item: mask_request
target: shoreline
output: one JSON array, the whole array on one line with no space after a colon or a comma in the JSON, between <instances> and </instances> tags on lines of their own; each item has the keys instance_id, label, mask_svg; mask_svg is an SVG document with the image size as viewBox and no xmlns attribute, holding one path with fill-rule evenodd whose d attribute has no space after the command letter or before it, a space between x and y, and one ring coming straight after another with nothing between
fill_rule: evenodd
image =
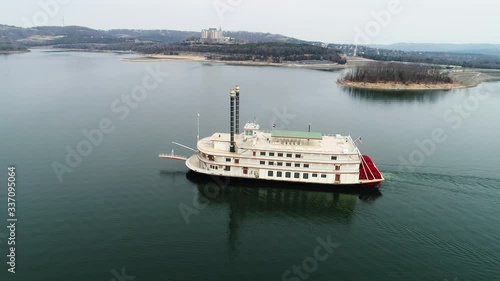
<instances>
[{"instance_id":1,"label":"shoreline","mask_svg":"<svg viewBox=\"0 0 500 281\"><path fill-rule=\"evenodd\" d=\"M281 63L264 62L260 61L231 61L207 59L204 54L192 54L184 53L179 55L143 55L139 57L120 59L124 62L150 62L173 61L191 61L211 63L218 63L237 66L257 66L298 68L318 70L338 70L351 68L362 65L372 61L367 59L348 57L348 63L343 65L336 63L303 63L290 61Z\"/></svg>"},{"instance_id":2,"label":"shoreline","mask_svg":"<svg viewBox=\"0 0 500 281\"><path fill-rule=\"evenodd\" d=\"M29 49L41 50L45 50L49 52L74 52L95 53L105 53L112 54L110 53L119 54L126 54L137 55L138 53L131 51L110 50L103 50L83 49L59 48L55 48L52 46L35 46L37 47L32 47Z\"/></svg>"},{"instance_id":3,"label":"shoreline","mask_svg":"<svg viewBox=\"0 0 500 281\"><path fill-rule=\"evenodd\" d=\"M201 55L187 54L182 54L178 55L143 55L138 57L128 58L124 58L120 59L121 61L126 62L148 62L171 61L208 61L210 61L205 58L206 57ZM135 53L133 54L137 55L141 54Z\"/></svg>"},{"instance_id":4,"label":"shoreline","mask_svg":"<svg viewBox=\"0 0 500 281\"><path fill-rule=\"evenodd\" d=\"M338 84L345 87L357 89L372 90L395 91L412 91L435 90L447 90L468 88L468 86L459 83L435 84L419 84L411 83L413 84L393 83L384 82L382 83L374 83L356 82L352 82L339 80L337 83Z\"/></svg>"},{"instance_id":5,"label":"shoreline","mask_svg":"<svg viewBox=\"0 0 500 281\"><path fill-rule=\"evenodd\" d=\"M201 62L205 64L210 64L214 63L238 66L271 67L278 67L295 68L325 71L334 71L354 68L375 61L373 60L357 57L347 57L347 63L343 65L335 63L302 63L298 61L289 61L281 63L250 61L227 61L207 59L204 53L181 53L178 55L165 55L161 54L147 55L141 53L130 51L99 50L77 49L66 49L52 48L49 46L31 48L25 51L8 51L0 52L0 55L19 54L28 53L33 49L45 49L64 52L65 51L97 53L105 53L128 54L134 57L122 58L119 61L132 63L141 62L152 62L185 61ZM458 70L450 71L450 76L454 82L450 84L416 84L408 85L393 83L357 83L338 80L336 84L349 88L353 88L369 90L390 91L397 91L406 90L411 91L434 90L447 90L469 88L475 87L485 82L493 82L500 81L500 70L496 69L484 69L465 68Z\"/></svg>"},{"instance_id":6,"label":"shoreline","mask_svg":"<svg viewBox=\"0 0 500 281\"><path fill-rule=\"evenodd\" d=\"M335 63L309 63L291 62L291 61L280 63L249 61L227 61L206 59L205 54L199 53L182 53L178 55L163 55L159 54L151 55L147 55L136 53L137 57L129 58L122 58L121 61L126 62L150 62L173 61L188 61L201 62L209 64L216 63L237 66L272 67L280 67L305 69L327 71L331 71L349 69L365 65L373 60L356 57L347 57L347 63L343 65ZM358 83L338 80L337 84L350 88L385 91L399 91L404 90L411 91L434 90L446 90L472 88L477 86L484 82L500 81L500 70L480 69L462 69L458 71L450 71L450 76L455 83L443 84L413 84L407 85L399 83Z\"/></svg>"},{"instance_id":7,"label":"shoreline","mask_svg":"<svg viewBox=\"0 0 500 281\"><path fill-rule=\"evenodd\" d=\"M23 50L11 51L0 51L0 55L5 55L16 54L20 54L32 52L28 49L27 50Z\"/></svg>"}]
</instances>

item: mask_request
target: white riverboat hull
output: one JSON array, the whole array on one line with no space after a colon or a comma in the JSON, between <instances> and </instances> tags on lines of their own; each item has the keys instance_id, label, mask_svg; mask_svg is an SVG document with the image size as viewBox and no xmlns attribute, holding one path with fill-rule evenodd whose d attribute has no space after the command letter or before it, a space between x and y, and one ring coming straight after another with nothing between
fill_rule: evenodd
<instances>
[{"instance_id":1,"label":"white riverboat hull","mask_svg":"<svg viewBox=\"0 0 500 281\"><path fill-rule=\"evenodd\" d=\"M369 179L359 180L358 182L350 183L341 183L317 182L309 181L301 179L297 180L277 179L263 179L257 176L253 175L236 175L233 173L223 171L215 172L202 168L200 164L201 163L197 155L194 155L189 158L185 162L188 169L193 172L199 174L208 176L219 177L226 177L238 179L251 180L257 180L272 181L281 182L300 183L305 184L320 185L324 187L329 186L335 187L338 186L360 186L374 188L378 188L383 181L385 180L382 173L380 178L374 179Z\"/></svg>"}]
</instances>

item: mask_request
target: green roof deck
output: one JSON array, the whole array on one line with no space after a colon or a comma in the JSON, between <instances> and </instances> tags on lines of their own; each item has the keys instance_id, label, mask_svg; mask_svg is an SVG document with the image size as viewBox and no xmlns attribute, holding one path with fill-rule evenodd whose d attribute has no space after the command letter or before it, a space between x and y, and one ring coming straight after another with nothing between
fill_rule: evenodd
<instances>
[{"instance_id":1,"label":"green roof deck","mask_svg":"<svg viewBox=\"0 0 500 281\"><path fill-rule=\"evenodd\" d=\"M287 138L308 139L314 139L321 140L322 138L322 134L318 132L309 132L289 131L276 130L272 132L272 137L281 138Z\"/></svg>"}]
</instances>

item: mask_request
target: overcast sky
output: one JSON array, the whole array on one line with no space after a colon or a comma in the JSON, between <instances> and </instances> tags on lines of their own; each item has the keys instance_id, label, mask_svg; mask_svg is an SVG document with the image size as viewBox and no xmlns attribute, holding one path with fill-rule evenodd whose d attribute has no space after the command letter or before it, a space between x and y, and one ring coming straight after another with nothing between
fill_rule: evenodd
<instances>
[{"instance_id":1,"label":"overcast sky","mask_svg":"<svg viewBox=\"0 0 500 281\"><path fill-rule=\"evenodd\" d=\"M500 0L477 0L471 1L449 0L319 0L124 0L24 0L22 1L3 1L0 11L0 23L26 27L33 25L62 25L63 16L66 25L79 25L99 29L115 29L119 28L140 29L168 29L197 31L209 27L221 27L225 30L239 30L277 33L306 40L339 43L361 43L384 44L403 42L428 43L493 43L500 44ZM49 12L45 12L40 3L51 3ZM53 3L61 3L54 7Z\"/></svg>"}]
</instances>

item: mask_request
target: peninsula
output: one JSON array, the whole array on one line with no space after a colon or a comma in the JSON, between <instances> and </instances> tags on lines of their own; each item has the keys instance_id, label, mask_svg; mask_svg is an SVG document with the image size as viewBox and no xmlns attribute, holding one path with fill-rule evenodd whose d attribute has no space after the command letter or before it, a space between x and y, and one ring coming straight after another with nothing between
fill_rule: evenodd
<instances>
[{"instance_id":1,"label":"peninsula","mask_svg":"<svg viewBox=\"0 0 500 281\"><path fill-rule=\"evenodd\" d=\"M482 71L453 67L446 67L434 65L407 63L399 63L393 62L389 63L381 62L372 62L354 68L336 82L346 87L364 89L387 90L445 90L472 87L476 86L482 82L500 80L500 72L491 70L487 71Z\"/></svg>"}]
</instances>

